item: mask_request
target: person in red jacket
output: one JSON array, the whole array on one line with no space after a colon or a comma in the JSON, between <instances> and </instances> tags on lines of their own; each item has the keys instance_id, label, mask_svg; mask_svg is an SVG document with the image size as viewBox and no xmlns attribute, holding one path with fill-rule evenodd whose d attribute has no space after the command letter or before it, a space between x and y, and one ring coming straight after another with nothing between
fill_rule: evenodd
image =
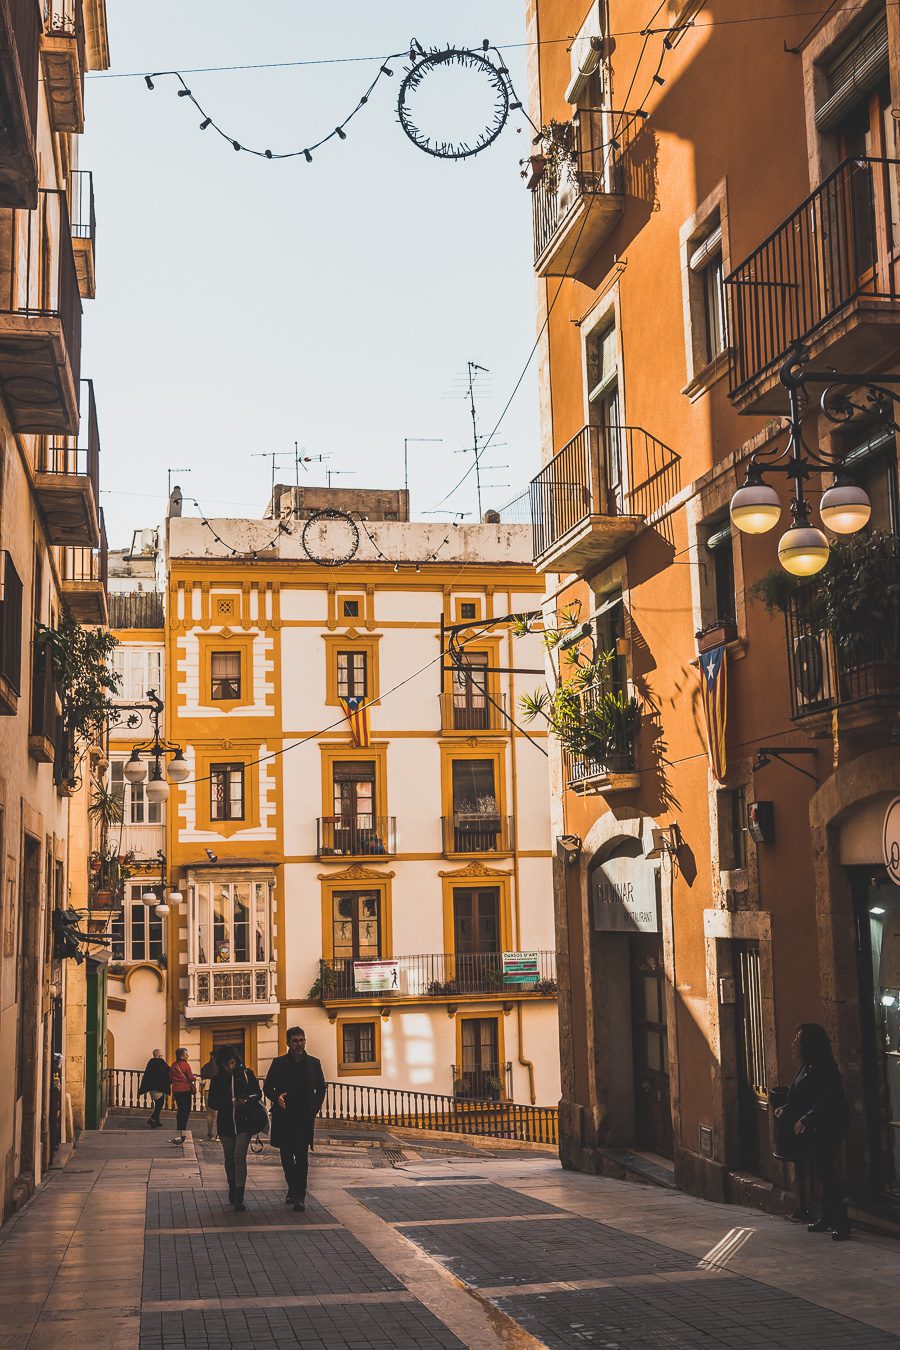
<instances>
[{"instance_id":1,"label":"person in red jacket","mask_svg":"<svg viewBox=\"0 0 900 1350\"><path fill-rule=\"evenodd\" d=\"M177 1145L184 1145L186 1138L185 1130L190 1116L195 1076L188 1062L186 1048L178 1048L175 1060L170 1066L170 1077L172 1092L175 1101L177 1116L176 1127L180 1136L169 1141Z\"/></svg>"}]
</instances>

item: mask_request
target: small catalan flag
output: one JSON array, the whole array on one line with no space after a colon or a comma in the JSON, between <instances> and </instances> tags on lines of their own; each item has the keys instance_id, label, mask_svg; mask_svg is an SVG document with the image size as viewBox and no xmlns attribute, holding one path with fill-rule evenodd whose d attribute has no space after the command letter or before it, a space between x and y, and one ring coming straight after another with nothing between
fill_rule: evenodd
<instances>
[{"instance_id":1,"label":"small catalan flag","mask_svg":"<svg viewBox=\"0 0 900 1350\"><path fill-rule=\"evenodd\" d=\"M361 748L368 747L369 741L368 707L366 698L356 696L347 698L340 698L340 702L348 721L355 746Z\"/></svg>"},{"instance_id":2,"label":"small catalan flag","mask_svg":"<svg viewBox=\"0 0 900 1350\"><path fill-rule=\"evenodd\" d=\"M726 646L722 645L700 654L699 658L701 671L701 695L706 724L711 769L716 780L722 784L725 780L727 766L726 747L727 692Z\"/></svg>"}]
</instances>

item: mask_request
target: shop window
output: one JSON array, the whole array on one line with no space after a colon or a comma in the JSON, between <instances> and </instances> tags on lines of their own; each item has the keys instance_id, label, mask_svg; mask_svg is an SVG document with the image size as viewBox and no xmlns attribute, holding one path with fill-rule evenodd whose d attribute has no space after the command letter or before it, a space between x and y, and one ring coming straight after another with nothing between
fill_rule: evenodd
<instances>
[{"instance_id":1,"label":"shop window","mask_svg":"<svg viewBox=\"0 0 900 1350\"><path fill-rule=\"evenodd\" d=\"M211 699L215 701L236 700L241 699L241 653L237 651L213 651L210 656L211 690Z\"/></svg>"},{"instance_id":2,"label":"shop window","mask_svg":"<svg viewBox=\"0 0 900 1350\"><path fill-rule=\"evenodd\" d=\"M366 651L337 651L337 690L339 698L368 697L368 659Z\"/></svg>"},{"instance_id":3,"label":"shop window","mask_svg":"<svg viewBox=\"0 0 900 1350\"><path fill-rule=\"evenodd\" d=\"M210 767L210 820L244 820L244 780L245 766L241 763L212 763Z\"/></svg>"},{"instance_id":4,"label":"shop window","mask_svg":"<svg viewBox=\"0 0 900 1350\"><path fill-rule=\"evenodd\" d=\"M344 1023L341 1028L342 1034L341 1054L343 1065L373 1065L376 1061L376 1032L374 1022L361 1022L357 1023Z\"/></svg>"},{"instance_id":5,"label":"shop window","mask_svg":"<svg viewBox=\"0 0 900 1350\"><path fill-rule=\"evenodd\" d=\"M207 882L196 885L194 894L197 941L197 965L242 964L266 964L271 958L272 943L271 926L271 883L267 881L247 880L230 882Z\"/></svg>"},{"instance_id":6,"label":"shop window","mask_svg":"<svg viewBox=\"0 0 900 1350\"><path fill-rule=\"evenodd\" d=\"M381 957L381 902L378 892L365 891L336 892L332 898L332 922L333 954L336 961L373 960Z\"/></svg>"},{"instance_id":7,"label":"shop window","mask_svg":"<svg viewBox=\"0 0 900 1350\"><path fill-rule=\"evenodd\" d=\"M110 957L114 962L125 963L146 961L158 962L163 959L165 952L164 921L155 914L155 905L145 905L141 897L144 892L153 891L157 896L161 894L162 881L149 879L139 883L131 883L127 886L123 908L111 920L109 930L111 941Z\"/></svg>"}]
</instances>

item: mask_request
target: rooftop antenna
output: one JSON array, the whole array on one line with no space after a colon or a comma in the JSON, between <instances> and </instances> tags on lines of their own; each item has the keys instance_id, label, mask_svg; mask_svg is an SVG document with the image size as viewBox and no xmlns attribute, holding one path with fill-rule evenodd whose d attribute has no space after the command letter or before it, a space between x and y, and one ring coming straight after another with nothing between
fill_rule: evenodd
<instances>
[{"instance_id":1,"label":"rooftop antenna","mask_svg":"<svg viewBox=\"0 0 900 1350\"><path fill-rule=\"evenodd\" d=\"M355 476L355 471L348 471L332 469L326 469L327 485L330 490L332 477L337 476Z\"/></svg>"},{"instance_id":2,"label":"rooftop antenna","mask_svg":"<svg viewBox=\"0 0 900 1350\"><path fill-rule=\"evenodd\" d=\"M411 443L443 443L443 438L404 437L404 490L407 495L407 510L409 506L408 495L409 491L408 478L408 445Z\"/></svg>"},{"instance_id":3,"label":"rooftop antenna","mask_svg":"<svg viewBox=\"0 0 900 1350\"><path fill-rule=\"evenodd\" d=\"M489 373L487 369L470 360L467 364L468 380L468 397L472 422L473 434L473 451L475 458L476 485L479 521L482 516L482 493L480 465L479 437L477 427L477 418L474 393L475 372Z\"/></svg>"},{"instance_id":4,"label":"rooftop antenna","mask_svg":"<svg viewBox=\"0 0 900 1350\"><path fill-rule=\"evenodd\" d=\"M267 451L265 452L251 452L251 457L258 457L271 458L271 486L270 497L274 495L276 464L277 459L288 455L295 457L296 451Z\"/></svg>"},{"instance_id":5,"label":"rooftop antenna","mask_svg":"<svg viewBox=\"0 0 900 1350\"><path fill-rule=\"evenodd\" d=\"M172 475L176 473L188 473L192 471L188 468L169 467L167 471L168 480L167 489L168 496L171 497L172 485Z\"/></svg>"}]
</instances>

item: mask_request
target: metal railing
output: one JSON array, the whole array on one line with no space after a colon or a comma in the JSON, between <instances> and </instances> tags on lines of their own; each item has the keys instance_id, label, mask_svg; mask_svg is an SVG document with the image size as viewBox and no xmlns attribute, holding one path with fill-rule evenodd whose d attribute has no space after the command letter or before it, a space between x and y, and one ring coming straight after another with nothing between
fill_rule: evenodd
<instances>
[{"instance_id":1,"label":"metal railing","mask_svg":"<svg viewBox=\"0 0 900 1350\"><path fill-rule=\"evenodd\" d=\"M583 108L560 133L564 138L565 148L571 152L571 170L563 166L558 183L551 183L546 173L534 188L532 194L532 213L535 262L539 259L570 212L583 197L600 194L619 195L623 190L621 153L612 151L609 141L605 139L605 124L610 115L601 109Z\"/></svg>"},{"instance_id":2,"label":"metal railing","mask_svg":"<svg viewBox=\"0 0 900 1350\"><path fill-rule=\"evenodd\" d=\"M892 226L890 204L897 189L899 160L855 158L844 161L726 278L725 285L730 301L730 332L734 350L731 392L738 395L746 385L778 366L793 343L806 339L859 296L896 299L897 289L890 257Z\"/></svg>"},{"instance_id":3,"label":"metal railing","mask_svg":"<svg viewBox=\"0 0 900 1350\"><path fill-rule=\"evenodd\" d=\"M88 170L72 170L70 177L70 210L72 234L74 238L89 240L93 247L96 241L96 222L92 172Z\"/></svg>"},{"instance_id":4,"label":"metal railing","mask_svg":"<svg viewBox=\"0 0 900 1350\"><path fill-rule=\"evenodd\" d=\"M95 502L99 502L99 433L93 380L85 379L80 382L80 428L77 436L53 435L39 438L36 468L41 473L65 475L80 475L90 479L93 489Z\"/></svg>"},{"instance_id":5,"label":"metal railing","mask_svg":"<svg viewBox=\"0 0 900 1350\"><path fill-rule=\"evenodd\" d=\"M504 977L502 953L430 953L396 957L396 986L373 993L366 975L366 962L344 958L321 961L317 995L324 1002L354 998L380 1001L393 998L423 998L444 999L467 995L500 995L507 997L515 993L552 995L556 993L556 956L554 951L538 951L538 973L533 980L523 982L518 978Z\"/></svg>"},{"instance_id":6,"label":"metal railing","mask_svg":"<svg viewBox=\"0 0 900 1350\"><path fill-rule=\"evenodd\" d=\"M491 702L475 683L468 689L454 688L439 695L441 710L441 726L444 731L454 730L467 732L488 731L505 731L510 728L506 713L506 695L491 692Z\"/></svg>"},{"instance_id":7,"label":"metal railing","mask_svg":"<svg viewBox=\"0 0 900 1350\"><path fill-rule=\"evenodd\" d=\"M326 1095L320 1115L323 1121L365 1124L384 1128L419 1129L556 1146L558 1140L558 1112L556 1107L523 1105L509 1101L499 1102L457 1099L449 1095L367 1085L340 1081L326 1083ZM104 1073L106 1107L112 1110L151 1109L152 1104L148 1096L138 1091L144 1070L107 1068ZM193 1109L200 1110L202 1103L200 1083L194 1086ZM170 1109L174 1106L170 1097L167 1102Z\"/></svg>"},{"instance_id":8,"label":"metal railing","mask_svg":"<svg viewBox=\"0 0 900 1350\"><path fill-rule=\"evenodd\" d=\"M487 1068L479 1066L470 1068L458 1065L451 1065L451 1079L453 1095L456 1100L486 1102L491 1101L498 1102L502 1099L512 1100L512 1062L507 1062L501 1066L497 1064Z\"/></svg>"},{"instance_id":9,"label":"metal railing","mask_svg":"<svg viewBox=\"0 0 900 1350\"><path fill-rule=\"evenodd\" d=\"M61 550L60 565L60 574L63 582L99 582L105 592L108 584L108 543L103 508L99 510L100 533L100 543L97 549L73 546L63 546Z\"/></svg>"},{"instance_id":10,"label":"metal railing","mask_svg":"<svg viewBox=\"0 0 900 1350\"><path fill-rule=\"evenodd\" d=\"M116 593L109 594L109 615L110 627L126 629L152 628L156 629L164 627L164 595L160 592L148 592Z\"/></svg>"},{"instance_id":11,"label":"metal railing","mask_svg":"<svg viewBox=\"0 0 900 1350\"><path fill-rule=\"evenodd\" d=\"M602 758L568 751L564 752L564 765L567 784L572 788L598 778L606 778L612 773L633 772L635 765L635 736L627 738L622 744L612 749ZM579 691L578 697L581 708L584 713L596 706L605 693L615 692L608 686L593 684Z\"/></svg>"},{"instance_id":12,"label":"metal railing","mask_svg":"<svg viewBox=\"0 0 900 1350\"><path fill-rule=\"evenodd\" d=\"M680 456L639 426L586 426L551 459L530 484L535 559L541 557L565 535L592 516L638 516L646 518L678 492L680 485Z\"/></svg>"},{"instance_id":13,"label":"metal railing","mask_svg":"<svg viewBox=\"0 0 900 1350\"><path fill-rule=\"evenodd\" d=\"M51 317L60 319L74 382L78 383L80 376L82 306L74 258L66 192L41 188L38 193L38 206L32 211L13 207L7 214L11 224L12 246L8 251L8 263L0 274L0 313L31 317Z\"/></svg>"},{"instance_id":14,"label":"metal railing","mask_svg":"<svg viewBox=\"0 0 900 1350\"><path fill-rule=\"evenodd\" d=\"M891 624L875 618L854 643L838 643L828 630L822 610L821 589L815 582L795 592L790 598L786 615L786 637L792 717L799 720L843 706L858 704L881 697L900 694L900 621L896 617ZM900 544L899 540L894 560L894 586L900 585Z\"/></svg>"},{"instance_id":15,"label":"metal railing","mask_svg":"<svg viewBox=\"0 0 900 1350\"><path fill-rule=\"evenodd\" d=\"M514 847L514 817L478 813L458 812L450 816L441 818L443 852L448 855L494 852L510 852Z\"/></svg>"},{"instance_id":16,"label":"metal railing","mask_svg":"<svg viewBox=\"0 0 900 1350\"><path fill-rule=\"evenodd\" d=\"M276 972L273 964L257 963L243 965L223 963L219 965L208 967L203 966L189 967L188 978L188 1012L191 1006L229 1005L235 1003L250 1003L271 1004L277 1001L275 987Z\"/></svg>"},{"instance_id":17,"label":"metal railing","mask_svg":"<svg viewBox=\"0 0 900 1350\"><path fill-rule=\"evenodd\" d=\"M86 40L83 7L83 0L44 0L44 30L47 35L56 38L69 38L75 43L78 56L78 70L83 92L86 63L85 48Z\"/></svg>"},{"instance_id":18,"label":"metal railing","mask_svg":"<svg viewBox=\"0 0 900 1350\"><path fill-rule=\"evenodd\" d=\"M16 51L25 94L26 106L32 135L36 137L39 78L40 40L42 26L40 5L37 0L7 0Z\"/></svg>"},{"instance_id":19,"label":"metal railing","mask_svg":"<svg viewBox=\"0 0 900 1350\"><path fill-rule=\"evenodd\" d=\"M396 819L392 817L377 817L362 815L357 817L341 816L330 816L317 818L317 854L319 858L338 856L387 856L396 852Z\"/></svg>"}]
</instances>

